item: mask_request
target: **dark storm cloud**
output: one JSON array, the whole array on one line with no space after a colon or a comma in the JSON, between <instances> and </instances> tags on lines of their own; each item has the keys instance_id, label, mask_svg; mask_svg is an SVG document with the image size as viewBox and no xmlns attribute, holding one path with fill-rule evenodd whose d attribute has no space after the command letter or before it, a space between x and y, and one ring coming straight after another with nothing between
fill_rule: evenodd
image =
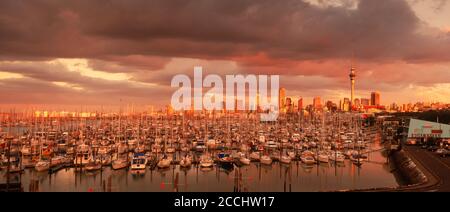
<instances>
[{"instance_id":1,"label":"dark storm cloud","mask_svg":"<svg viewBox=\"0 0 450 212\"><path fill-rule=\"evenodd\" d=\"M224 59L264 52L271 57L301 60L335 58L349 58L354 50L358 58L376 60L418 60L440 56L436 59L444 60L449 58L448 48L441 48L442 44L450 44L448 36L441 37L437 40L431 36L419 34L420 21L405 1L391 0L361 0L355 10L344 7L318 7L299 0L288 0L284 1L270 0L255 1L251 0L233 1L212 0L178 1L156 1L138 0L126 1L116 0L82 1L15 1L7 0L0 3L0 55L95 58L110 55L122 56L133 55L158 55L169 57L217 58Z\"/></svg>"},{"instance_id":2,"label":"dark storm cloud","mask_svg":"<svg viewBox=\"0 0 450 212\"><path fill-rule=\"evenodd\" d=\"M284 83L288 90L314 91L322 88L331 89L348 89L348 69L352 56L358 64L358 82L361 88L387 90L396 86L406 87L410 82L429 86L436 82L448 83L448 69L440 67L427 68L426 63L447 63L450 59L450 33L429 26L417 17L406 0L359 0L354 8L348 8L354 1L344 0L342 6L318 6L299 0L242 0L238 1L216 0L38 0L30 1L14 0L1 0L0 5L0 61L13 61L0 64L0 71L16 73L26 77L21 79L1 79L0 99L12 102L62 102L111 103L123 97L146 102L151 95L153 102L157 99L167 103L170 95L168 84L175 74L185 72L190 76L194 65L208 66L208 61L228 61L235 62L234 70L216 70L222 74L236 71L257 74L274 74L302 76L306 78L285 78ZM114 73L127 73L131 80L114 81L90 77L68 70L64 64L50 64L42 62L57 58L86 58L89 67L95 70ZM182 58L201 59L197 64L180 62L176 67L173 61ZM56 85L51 82L66 82L84 89L81 91ZM140 85L135 81L158 84L150 88ZM411 69L407 64L416 63L425 65ZM208 69L213 70L222 65L213 63ZM25 93L28 98L16 94Z\"/></svg>"}]
</instances>

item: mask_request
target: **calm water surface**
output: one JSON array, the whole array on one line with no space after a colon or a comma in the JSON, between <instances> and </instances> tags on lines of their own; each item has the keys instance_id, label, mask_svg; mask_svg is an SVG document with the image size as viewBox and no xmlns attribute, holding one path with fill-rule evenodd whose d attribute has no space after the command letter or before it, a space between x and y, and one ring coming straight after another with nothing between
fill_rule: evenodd
<instances>
[{"instance_id":1,"label":"calm water surface","mask_svg":"<svg viewBox=\"0 0 450 212\"><path fill-rule=\"evenodd\" d=\"M26 170L21 176L15 174L10 178L15 181L20 177L25 191L29 191L31 183L38 184L38 191L168 191L191 191L195 192L214 191L230 192L235 191L265 192L302 191L331 191L347 189L362 189L380 187L394 187L400 184L386 163L386 159L381 152L374 152L369 154L369 162L364 163L361 167L356 166L347 160L342 164L335 167L334 163L306 166L299 162L293 161L290 166L276 163L271 166L261 166L255 162L248 166L225 169L218 166L205 170L194 166L187 170L181 169L176 165L164 170L151 170L147 168L144 173L136 174L126 170L111 170L108 166L101 171L93 172L77 171L73 168L63 169L54 174L38 173L31 169ZM2 183L6 182L5 171L2 170ZM374 144L373 149L377 149L379 144Z\"/></svg>"}]
</instances>

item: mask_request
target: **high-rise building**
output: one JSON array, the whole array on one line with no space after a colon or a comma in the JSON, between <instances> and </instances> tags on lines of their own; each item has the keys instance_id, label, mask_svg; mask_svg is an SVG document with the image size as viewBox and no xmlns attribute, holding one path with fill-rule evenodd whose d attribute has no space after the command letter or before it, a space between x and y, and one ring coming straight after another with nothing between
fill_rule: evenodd
<instances>
[{"instance_id":1,"label":"high-rise building","mask_svg":"<svg viewBox=\"0 0 450 212\"><path fill-rule=\"evenodd\" d=\"M361 102L360 102L362 106L369 106L370 104L370 100L366 98L361 98Z\"/></svg>"},{"instance_id":2,"label":"high-rise building","mask_svg":"<svg viewBox=\"0 0 450 212\"><path fill-rule=\"evenodd\" d=\"M286 105L285 106L287 111L290 112L291 112L292 108L292 101L290 97L286 98Z\"/></svg>"},{"instance_id":3,"label":"high-rise building","mask_svg":"<svg viewBox=\"0 0 450 212\"><path fill-rule=\"evenodd\" d=\"M348 98L344 98L342 109L344 111L350 111L350 99Z\"/></svg>"},{"instance_id":4,"label":"high-rise building","mask_svg":"<svg viewBox=\"0 0 450 212\"><path fill-rule=\"evenodd\" d=\"M351 65L349 77L350 77L351 90L350 107L354 104L354 98L355 82L356 75L355 72L355 68L352 66Z\"/></svg>"},{"instance_id":5,"label":"high-rise building","mask_svg":"<svg viewBox=\"0 0 450 212\"><path fill-rule=\"evenodd\" d=\"M371 105L374 106L379 106L380 104L380 93L378 92L372 92L371 95Z\"/></svg>"},{"instance_id":6,"label":"high-rise building","mask_svg":"<svg viewBox=\"0 0 450 212\"><path fill-rule=\"evenodd\" d=\"M303 99L300 97L298 101L298 107L297 107L299 112L301 112L303 108Z\"/></svg>"},{"instance_id":7,"label":"high-rise building","mask_svg":"<svg viewBox=\"0 0 450 212\"><path fill-rule=\"evenodd\" d=\"M166 107L166 111L168 116L173 115L174 111L173 107L171 106L173 105L167 105Z\"/></svg>"},{"instance_id":8,"label":"high-rise building","mask_svg":"<svg viewBox=\"0 0 450 212\"><path fill-rule=\"evenodd\" d=\"M286 99L286 92L285 88L280 88L279 93L279 111L281 112L285 112L286 110L285 111L286 101L285 103Z\"/></svg>"},{"instance_id":9,"label":"high-rise building","mask_svg":"<svg viewBox=\"0 0 450 212\"><path fill-rule=\"evenodd\" d=\"M314 97L313 102L313 106L314 110L321 110L322 108L321 102L321 98L319 97Z\"/></svg>"},{"instance_id":10,"label":"high-rise building","mask_svg":"<svg viewBox=\"0 0 450 212\"><path fill-rule=\"evenodd\" d=\"M325 102L327 103L325 104L328 110L329 111L333 111L335 106L335 104L333 104L333 102L329 100L330 101Z\"/></svg>"},{"instance_id":11,"label":"high-rise building","mask_svg":"<svg viewBox=\"0 0 450 212\"><path fill-rule=\"evenodd\" d=\"M355 98L354 101L354 107L360 108L359 107L361 106L360 101L360 99L359 98Z\"/></svg>"}]
</instances>

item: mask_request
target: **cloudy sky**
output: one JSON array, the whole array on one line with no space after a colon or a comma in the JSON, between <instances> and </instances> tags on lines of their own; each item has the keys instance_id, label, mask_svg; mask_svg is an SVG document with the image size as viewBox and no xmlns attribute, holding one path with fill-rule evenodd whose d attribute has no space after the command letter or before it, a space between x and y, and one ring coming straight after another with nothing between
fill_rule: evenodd
<instances>
[{"instance_id":1,"label":"cloudy sky","mask_svg":"<svg viewBox=\"0 0 450 212\"><path fill-rule=\"evenodd\" d=\"M439 101L450 102L450 2L443 0L245 0L236 1L216 0L133 0L129 1L115 0L76 1L62 0L1 0L0 5L0 108L36 105L51 105L59 107L100 106L115 106L127 103L160 107L169 103L174 89L169 86L172 76L181 73L192 75L194 66L204 66L204 73L235 74L281 74L281 86L287 88L287 96L304 97L308 104L314 95L326 100L336 101L349 95L348 71L351 64L357 68L356 97L369 97L371 91L380 91L383 104L423 101Z\"/></svg>"}]
</instances>

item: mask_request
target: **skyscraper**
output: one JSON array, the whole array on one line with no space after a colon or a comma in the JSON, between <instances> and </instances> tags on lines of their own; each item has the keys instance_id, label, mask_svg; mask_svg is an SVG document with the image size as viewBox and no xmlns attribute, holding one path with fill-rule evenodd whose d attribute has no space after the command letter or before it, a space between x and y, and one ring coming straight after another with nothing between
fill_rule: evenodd
<instances>
[{"instance_id":1,"label":"skyscraper","mask_svg":"<svg viewBox=\"0 0 450 212\"><path fill-rule=\"evenodd\" d=\"M366 106L370 105L370 100L366 98L361 98L361 104L362 106Z\"/></svg>"},{"instance_id":2,"label":"skyscraper","mask_svg":"<svg viewBox=\"0 0 450 212\"><path fill-rule=\"evenodd\" d=\"M285 111L286 101L285 103L286 99L286 93L285 88L280 88L279 93L279 111L281 112L285 112L286 110Z\"/></svg>"},{"instance_id":3,"label":"skyscraper","mask_svg":"<svg viewBox=\"0 0 450 212\"><path fill-rule=\"evenodd\" d=\"M359 98L355 98L354 101L354 106L358 108L358 106L359 108L361 104L360 103L360 99Z\"/></svg>"},{"instance_id":4,"label":"skyscraper","mask_svg":"<svg viewBox=\"0 0 450 212\"><path fill-rule=\"evenodd\" d=\"M322 109L321 100L321 98L319 97L314 97L313 102L313 106L314 110L318 110Z\"/></svg>"},{"instance_id":5,"label":"skyscraper","mask_svg":"<svg viewBox=\"0 0 450 212\"><path fill-rule=\"evenodd\" d=\"M288 112L291 112L292 108L292 101L290 97L289 97L287 98L286 99L286 105L285 105Z\"/></svg>"},{"instance_id":6,"label":"skyscraper","mask_svg":"<svg viewBox=\"0 0 450 212\"><path fill-rule=\"evenodd\" d=\"M301 112L303 108L303 99L300 97L298 101L298 111Z\"/></svg>"},{"instance_id":7,"label":"skyscraper","mask_svg":"<svg viewBox=\"0 0 450 212\"><path fill-rule=\"evenodd\" d=\"M374 106L379 106L380 104L380 93L378 92L372 92L371 95L371 105Z\"/></svg>"},{"instance_id":8,"label":"skyscraper","mask_svg":"<svg viewBox=\"0 0 450 212\"><path fill-rule=\"evenodd\" d=\"M355 81L356 76L355 72L355 69L352 65L351 67L349 77L350 77L351 89L350 108L354 103L354 97Z\"/></svg>"},{"instance_id":9,"label":"skyscraper","mask_svg":"<svg viewBox=\"0 0 450 212\"><path fill-rule=\"evenodd\" d=\"M343 106L342 110L345 111L350 111L350 99L346 98L344 98L343 104L342 108Z\"/></svg>"}]
</instances>

